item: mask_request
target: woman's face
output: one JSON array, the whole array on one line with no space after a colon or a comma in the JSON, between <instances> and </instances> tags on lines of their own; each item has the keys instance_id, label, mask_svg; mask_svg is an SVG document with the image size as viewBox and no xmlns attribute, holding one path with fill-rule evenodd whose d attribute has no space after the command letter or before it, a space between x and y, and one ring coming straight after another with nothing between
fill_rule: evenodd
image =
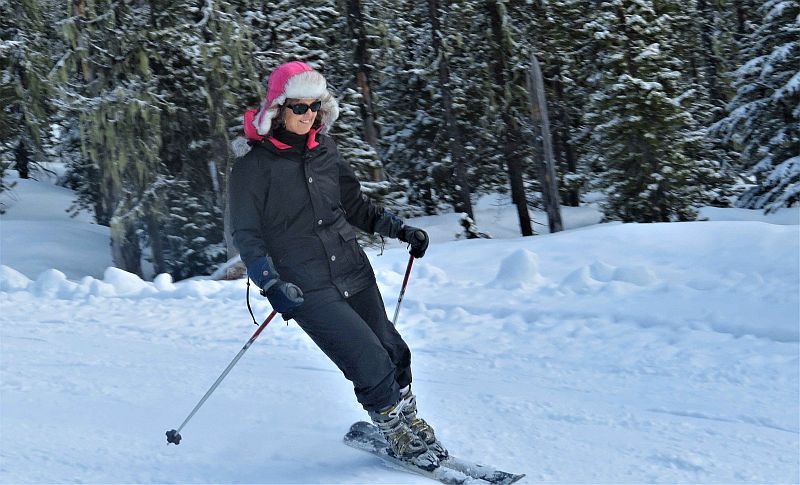
<instances>
[{"instance_id":1,"label":"woman's face","mask_svg":"<svg viewBox=\"0 0 800 485\"><path fill-rule=\"evenodd\" d=\"M283 111L283 117L284 125L287 131L300 135L304 135L308 133L314 123L317 113L309 109L304 114L295 114L290 107L286 107ZM295 105L304 104L309 106L317 100L314 98L297 99L287 100L287 105Z\"/></svg>"}]
</instances>

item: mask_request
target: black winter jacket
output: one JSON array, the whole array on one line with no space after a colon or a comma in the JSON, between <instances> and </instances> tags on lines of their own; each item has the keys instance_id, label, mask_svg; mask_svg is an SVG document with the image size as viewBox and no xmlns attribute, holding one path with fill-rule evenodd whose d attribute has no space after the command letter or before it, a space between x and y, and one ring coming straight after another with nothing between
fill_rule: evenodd
<instances>
[{"instance_id":1,"label":"black winter jacket","mask_svg":"<svg viewBox=\"0 0 800 485\"><path fill-rule=\"evenodd\" d=\"M356 238L354 226L370 234L377 232L385 236L396 237L403 222L389 212L377 207L361 192L360 185L351 167L341 157L330 136L316 134L317 145L313 147L279 147L268 140L254 144L249 152L236 160L229 181L229 199L233 240L246 266L261 255L271 257L282 280L296 284L305 292L334 287L344 298L355 294L374 282L374 274L367 258Z\"/></svg>"}]
</instances>

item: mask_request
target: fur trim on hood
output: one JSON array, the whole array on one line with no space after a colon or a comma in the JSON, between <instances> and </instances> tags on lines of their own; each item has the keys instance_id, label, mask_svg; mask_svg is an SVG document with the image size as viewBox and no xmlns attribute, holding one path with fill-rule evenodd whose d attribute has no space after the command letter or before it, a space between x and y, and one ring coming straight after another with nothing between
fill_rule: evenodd
<instances>
[{"instance_id":1,"label":"fur trim on hood","mask_svg":"<svg viewBox=\"0 0 800 485\"><path fill-rule=\"evenodd\" d=\"M323 133L327 131L339 115L338 103L328 90L326 81L323 75L307 64L295 61L283 64L277 67L271 74L268 81L267 95L260 108L247 111L244 116L244 129L246 138L250 140L259 141L265 138L273 127L272 122L287 99L315 98L321 100L320 114Z\"/></svg>"},{"instance_id":2,"label":"fur trim on hood","mask_svg":"<svg viewBox=\"0 0 800 485\"><path fill-rule=\"evenodd\" d=\"M243 136L239 136L231 142L231 148L234 155L237 158L241 157L247 154L251 149L247 139Z\"/></svg>"}]
</instances>

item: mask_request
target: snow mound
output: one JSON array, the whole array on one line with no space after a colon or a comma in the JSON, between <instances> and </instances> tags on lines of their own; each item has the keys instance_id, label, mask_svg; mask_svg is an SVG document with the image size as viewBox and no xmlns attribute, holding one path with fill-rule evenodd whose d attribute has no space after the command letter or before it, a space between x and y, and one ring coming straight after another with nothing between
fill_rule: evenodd
<instances>
[{"instance_id":1,"label":"snow mound","mask_svg":"<svg viewBox=\"0 0 800 485\"><path fill-rule=\"evenodd\" d=\"M619 289L618 283L625 283L636 286L645 287L655 284L658 280L654 271L647 266L639 265L628 265L617 267L598 260L589 265L574 270L563 279L561 285L562 289L578 293L592 293L609 287Z\"/></svg>"},{"instance_id":2,"label":"snow mound","mask_svg":"<svg viewBox=\"0 0 800 485\"><path fill-rule=\"evenodd\" d=\"M639 286L647 286L653 284L657 280L654 272L649 267L638 265L632 266L625 266L617 268L614 272L612 278L612 280L630 283Z\"/></svg>"},{"instance_id":3,"label":"snow mound","mask_svg":"<svg viewBox=\"0 0 800 485\"><path fill-rule=\"evenodd\" d=\"M0 291L17 291L26 290L31 282L31 280L21 273L5 265L0 265Z\"/></svg>"},{"instance_id":4,"label":"snow mound","mask_svg":"<svg viewBox=\"0 0 800 485\"><path fill-rule=\"evenodd\" d=\"M500 288L509 290L518 289L525 289L540 285L545 281L539 271L539 259L538 255L526 249L518 249L505 258L501 261L499 270L494 280L487 285L493 288Z\"/></svg>"},{"instance_id":5,"label":"snow mound","mask_svg":"<svg viewBox=\"0 0 800 485\"><path fill-rule=\"evenodd\" d=\"M75 283L67 280L66 275L62 272L55 269L49 269L44 271L39 275L34 283L33 288L34 293L41 296L55 297L56 296L66 296L72 293L74 289L79 285Z\"/></svg>"},{"instance_id":6,"label":"snow mound","mask_svg":"<svg viewBox=\"0 0 800 485\"><path fill-rule=\"evenodd\" d=\"M158 275L157 275L153 282L155 288L160 291L175 291L176 287L173 282L173 279L171 275L167 273L163 273Z\"/></svg>"},{"instance_id":7,"label":"snow mound","mask_svg":"<svg viewBox=\"0 0 800 485\"><path fill-rule=\"evenodd\" d=\"M589 267L589 271L590 277L595 280L605 282L609 282L614 279L615 267L604 262L599 260L592 263Z\"/></svg>"},{"instance_id":8,"label":"snow mound","mask_svg":"<svg viewBox=\"0 0 800 485\"><path fill-rule=\"evenodd\" d=\"M595 291L603 285L592 277L590 267L586 266L575 270L564 278L561 284L562 289L571 291L577 293L586 293Z\"/></svg>"},{"instance_id":9,"label":"snow mound","mask_svg":"<svg viewBox=\"0 0 800 485\"><path fill-rule=\"evenodd\" d=\"M117 296L137 295L147 291L151 291L156 292L152 285L144 281L136 275L114 267L108 267L105 271L103 281L114 287Z\"/></svg>"}]
</instances>

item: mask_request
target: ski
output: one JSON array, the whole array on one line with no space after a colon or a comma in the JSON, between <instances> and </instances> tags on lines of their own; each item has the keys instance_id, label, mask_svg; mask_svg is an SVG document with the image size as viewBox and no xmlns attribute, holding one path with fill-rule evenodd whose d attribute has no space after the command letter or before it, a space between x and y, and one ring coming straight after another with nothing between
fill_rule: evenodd
<instances>
[{"instance_id":1,"label":"ski","mask_svg":"<svg viewBox=\"0 0 800 485\"><path fill-rule=\"evenodd\" d=\"M392 455L385 440L378 429L371 423L361 421L353 424L344 438L344 442L349 446L374 454L392 466L450 485L473 484L484 484L509 485L523 478L525 474L514 474L498 470L491 467L468 462L451 455L440 463L437 467L431 470L427 470Z\"/></svg>"}]
</instances>

